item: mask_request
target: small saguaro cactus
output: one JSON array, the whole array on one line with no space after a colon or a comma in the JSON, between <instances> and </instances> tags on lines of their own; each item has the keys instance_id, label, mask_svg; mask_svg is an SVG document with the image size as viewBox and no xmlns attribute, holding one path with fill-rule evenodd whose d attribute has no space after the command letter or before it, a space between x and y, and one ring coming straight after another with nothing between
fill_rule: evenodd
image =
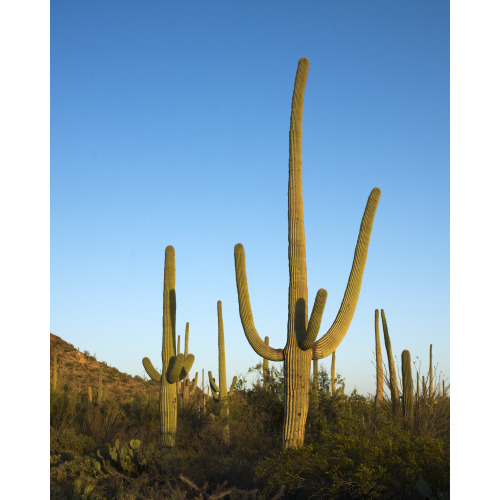
<instances>
[{"instance_id":1,"label":"small saguaro cactus","mask_svg":"<svg viewBox=\"0 0 500 500\"><path fill-rule=\"evenodd\" d=\"M224 334L222 312L222 305L220 299L217 303L218 325L219 376L219 383L220 387L216 384L211 371L208 372L210 385L214 401L219 402L221 406L220 410L222 429L223 427L223 439L226 445L228 445L230 441L229 428L229 403L228 398L232 396L234 392L237 380L237 376L234 376L229 392L227 390L225 357Z\"/></svg>"},{"instance_id":2,"label":"small saguaro cactus","mask_svg":"<svg viewBox=\"0 0 500 500\"><path fill-rule=\"evenodd\" d=\"M56 390L57 386L57 366L58 356L57 352L54 352L53 359L53 389Z\"/></svg>"},{"instance_id":3,"label":"small saguaro cactus","mask_svg":"<svg viewBox=\"0 0 500 500\"><path fill-rule=\"evenodd\" d=\"M376 358L376 389L375 404L375 408L379 408L383 401L383 374L382 357L380 340L379 329L379 311L377 308L375 311L375 344L376 352L375 350Z\"/></svg>"},{"instance_id":4,"label":"small saguaro cactus","mask_svg":"<svg viewBox=\"0 0 500 500\"><path fill-rule=\"evenodd\" d=\"M173 246L168 245L165 251L164 283L163 298L162 370L161 374L155 369L149 358L145 357L142 361L146 371L152 379L160 384L160 396L159 400L161 441L164 447L174 447L177 427L177 396L176 383L184 379L192 366L195 358L191 353L187 356L181 353L176 353L175 339L176 335L175 327L176 321L175 265L175 251Z\"/></svg>"},{"instance_id":5,"label":"small saguaro cactus","mask_svg":"<svg viewBox=\"0 0 500 500\"><path fill-rule=\"evenodd\" d=\"M336 381L335 364L336 351L335 350L332 354L331 367L331 389L332 395L335 394L336 390L335 379Z\"/></svg>"},{"instance_id":6,"label":"small saguaro cactus","mask_svg":"<svg viewBox=\"0 0 500 500\"><path fill-rule=\"evenodd\" d=\"M381 316L384 335L384 341L386 349L388 361L389 371L390 388L391 392L391 397L393 412L396 412L400 405L398 385L396 372L394 360L392 352L391 342L388 330L385 314L383 309L381 309Z\"/></svg>"},{"instance_id":7,"label":"small saguaro cactus","mask_svg":"<svg viewBox=\"0 0 500 500\"><path fill-rule=\"evenodd\" d=\"M433 375L432 356L432 344L430 344L429 359L430 357L429 370L429 398L432 399L434 394L433 383Z\"/></svg>"},{"instance_id":8,"label":"small saguaro cactus","mask_svg":"<svg viewBox=\"0 0 500 500\"><path fill-rule=\"evenodd\" d=\"M182 384L182 397L183 403L188 401L191 393L190 387L193 387L193 392L197 384L198 376L197 372L193 380L189 380L189 372L185 378ZM185 350L184 355L188 357L189 335L189 322L187 322L185 332ZM180 351L180 345L177 350ZM180 339L180 335L178 338Z\"/></svg>"},{"instance_id":9,"label":"small saguaro cactus","mask_svg":"<svg viewBox=\"0 0 500 500\"><path fill-rule=\"evenodd\" d=\"M98 389L98 393L97 404L100 405L103 399L103 395L102 376L102 366L100 366L99 369Z\"/></svg>"},{"instance_id":10,"label":"small saguaro cactus","mask_svg":"<svg viewBox=\"0 0 500 500\"><path fill-rule=\"evenodd\" d=\"M91 405L93 401L92 394L92 387L90 386L88 386L88 401Z\"/></svg>"},{"instance_id":11,"label":"small saguaro cactus","mask_svg":"<svg viewBox=\"0 0 500 500\"><path fill-rule=\"evenodd\" d=\"M305 57L299 60L293 92L289 139L288 227L289 287L288 304L287 341L284 349L276 349L266 345L255 329L250 302L245 265L245 253L242 243L235 245L235 264L240 316L244 332L251 346L259 356L277 362L284 361L284 407L283 448L303 446L305 427L309 403L309 380L312 360L327 357L336 349L346 334L354 314L361 286L362 277L367 256L371 231L381 191L376 187L370 194L362 220L351 271L343 299L335 321L324 336L316 341L327 294L326 290L320 289L317 295L309 322L304 222L302 190L302 116L304 95L309 63Z\"/></svg>"},{"instance_id":12,"label":"small saguaro cactus","mask_svg":"<svg viewBox=\"0 0 500 500\"><path fill-rule=\"evenodd\" d=\"M409 429L413 428L413 386L411 366L411 358L409 350L404 350L401 357L402 361L402 372L403 394L403 417L405 420Z\"/></svg>"},{"instance_id":13,"label":"small saguaro cactus","mask_svg":"<svg viewBox=\"0 0 500 500\"><path fill-rule=\"evenodd\" d=\"M270 377L269 370L269 361L267 358L263 358L263 382L264 388L267 392L269 389L269 375ZM268 347L269 345L269 338L267 335L265 338L265 342Z\"/></svg>"}]
</instances>

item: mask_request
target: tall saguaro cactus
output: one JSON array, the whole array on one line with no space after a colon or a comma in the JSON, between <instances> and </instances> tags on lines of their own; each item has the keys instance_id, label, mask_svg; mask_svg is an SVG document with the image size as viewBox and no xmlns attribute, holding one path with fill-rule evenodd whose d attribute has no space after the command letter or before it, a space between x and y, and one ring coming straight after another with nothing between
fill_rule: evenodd
<instances>
[{"instance_id":1,"label":"tall saguaro cactus","mask_svg":"<svg viewBox=\"0 0 500 500\"><path fill-rule=\"evenodd\" d=\"M381 309L381 316L384 335L384 341L386 349L388 361L390 382L391 397L393 412L396 412L399 407L400 402L399 398L399 394L397 378L394 360L392 352L391 342L388 330L385 314L383 309Z\"/></svg>"},{"instance_id":2,"label":"tall saguaro cactus","mask_svg":"<svg viewBox=\"0 0 500 500\"><path fill-rule=\"evenodd\" d=\"M383 374L382 357L380 340L379 329L379 311L377 308L375 311L375 327L376 367L376 389L375 404L375 408L379 408L383 401Z\"/></svg>"},{"instance_id":3,"label":"tall saguaro cactus","mask_svg":"<svg viewBox=\"0 0 500 500\"><path fill-rule=\"evenodd\" d=\"M411 368L411 358L410 353L407 349L402 352L402 372L403 394L403 417L406 421L409 429L413 428L413 384Z\"/></svg>"},{"instance_id":4,"label":"tall saguaro cactus","mask_svg":"<svg viewBox=\"0 0 500 500\"><path fill-rule=\"evenodd\" d=\"M194 361L194 356L190 354L186 356L181 353L176 353L175 339L176 307L175 280L175 251L173 246L168 245L165 251L164 283L163 298L163 313L162 370L161 374L155 369L149 358L145 357L142 361L145 369L151 379L160 384L160 428L162 445L168 447L174 447L177 427L177 396L176 383L186 377Z\"/></svg>"},{"instance_id":5,"label":"tall saguaro cactus","mask_svg":"<svg viewBox=\"0 0 500 500\"><path fill-rule=\"evenodd\" d=\"M338 346L347 332L353 316L360 290L372 226L381 190L375 188L370 194L362 220L351 271L341 306L336 318L331 327L323 337L316 341L327 294L323 288L317 294L309 323L305 241L302 192L302 116L304 95L309 63L306 58L301 58L298 65L292 100L289 140L288 227L289 286L288 305L287 342L284 349L276 349L266 345L255 329L250 303L245 266L245 255L243 245L239 243L235 247L235 264L240 316L245 334L250 344L257 354L272 361L284 361L284 388L285 394L283 436L283 448L302 446L309 403L309 378L312 359L321 359L330 355Z\"/></svg>"},{"instance_id":6,"label":"tall saguaro cactus","mask_svg":"<svg viewBox=\"0 0 500 500\"><path fill-rule=\"evenodd\" d=\"M229 426L229 403L228 398L232 396L234 392L237 380L237 376L234 376L229 392L227 390L225 357L224 334L222 312L222 305L220 299L217 303L218 325L218 340L219 362L219 385L218 387L210 371L208 372L210 385L214 401L219 402L221 406L220 410L221 420L223 431L223 441L228 445L230 441Z\"/></svg>"}]
</instances>

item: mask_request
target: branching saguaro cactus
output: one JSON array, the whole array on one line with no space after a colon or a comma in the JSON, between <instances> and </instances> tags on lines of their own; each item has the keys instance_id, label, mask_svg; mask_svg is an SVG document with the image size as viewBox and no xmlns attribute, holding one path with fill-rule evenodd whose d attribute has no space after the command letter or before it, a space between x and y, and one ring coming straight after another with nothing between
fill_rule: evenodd
<instances>
[{"instance_id":1,"label":"branching saguaro cactus","mask_svg":"<svg viewBox=\"0 0 500 500\"><path fill-rule=\"evenodd\" d=\"M240 316L245 334L250 344L257 354L272 361L284 361L284 388L285 394L283 436L283 448L302 446L309 403L309 379L312 359L321 359L330 355L339 345L346 333L353 317L360 290L372 226L381 190L375 188L370 194L362 220L351 271L341 306L336 318L331 327L323 337L316 341L327 294L323 288L317 294L309 323L305 241L302 193L302 115L304 94L309 64L307 58L301 58L298 64L292 100L290 128L288 203L289 275L287 342L284 349L276 349L266 345L255 329L249 298L245 265L245 255L243 245L238 243L235 247L235 264Z\"/></svg>"},{"instance_id":2,"label":"branching saguaro cactus","mask_svg":"<svg viewBox=\"0 0 500 500\"><path fill-rule=\"evenodd\" d=\"M376 384L375 407L377 410L383 402L383 374L382 357L380 340L379 329L379 311L377 308L375 311L375 343L376 365Z\"/></svg>"},{"instance_id":3,"label":"branching saguaro cactus","mask_svg":"<svg viewBox=\"0 0 500 500\"><path fill-rule=\"evenodd\" d=\"M391 342L388 330L385 314L383 309L381 309L381 316L384 335L384 340L387 354L389 369L389 375L391 395L392 404L394 414L399 407L400 403L398 385L396 372L394 360L392 352Z\"/></svg>"},{"instance_id":4,"label":"branching saguaro cactus","mask_svg":"<svg viewBox=\"0 0 500 500\"><path fill-rule=\"evenodd\" d=\"M220 411L222 428L223 430L223 439L225 444L229 445L230 441L229 424L229 398L233 395L238 377L234 376L229 392L227 392L226 371L225 357L224 334L222 312L222 306L221 301L217 301L218 327L218 339L219 361L219 381L220 387L216 384L211 371L208 372L210 385L214 401L219 402L221 406Z\"/></svg>"},{"instance_id":5,"label":"branching saguaro cactus","mask_svg":"<svg viewBox=\"0 0 500 500\"><path fill-rule=\"evenodd\" d=\"M163 322L162 359L162 370L161 374L155 369L149 358L145 357L142 361L145 369L151 379L160 384L160 397L159 401L160 411L160 421L161 441L163 446L174 447L177 427L177 396L176 383L186 377L194 361L194 357L191 353L187 356L181 353L176 353L175 339L176 309L175 278L175 249L169 245L165 251L164 285L163 298Z\"/></svg>"},{"instance_id":6,"label":"branching saguaro cactus","mask_svg":"<svg viewBox=\"0 0 500 500\"><path fill-rule=\"evenodd\" d=\"M413 408L413 384L411 366L411 358L409 350L404 350L401 357L402 363L402 372L403 394L403 417L407 424L408 429L412 430L414 417Z\"/></svg>"}]
</instances>

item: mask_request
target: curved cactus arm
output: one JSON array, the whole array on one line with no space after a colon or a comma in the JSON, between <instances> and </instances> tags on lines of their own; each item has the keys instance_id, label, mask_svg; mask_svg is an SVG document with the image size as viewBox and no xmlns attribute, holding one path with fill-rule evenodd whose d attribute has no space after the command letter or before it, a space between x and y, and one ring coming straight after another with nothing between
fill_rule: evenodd
<instances>
[{"instance_id":1,"label":"curved cactus arm","mask_svg":"<svg viewBox=\"0 0 500 500\"><path fill-rule=\"evenodd\" d=\"M327 291L324 289L320 289L317 293L313 308L307 330L306 335L303 340L299 345L300 349L305 350L312 348L315 342L316 338L318 334L325 305L327 296Z\"/></svg>"},{"instance_id":2,"label":"curved cactus arm","mask_svg":"<svg viewBox=\"0 0 500 500\"><path fill-rule=\"evenodd\" d=\"M180 372L178 380L181 381L186 377L187 377L190 370L195 360L195 358L193 354L188 354L185 358L183 362L182 368Z\"/></svg>"},{"instance_id":3,"label":"curved cactus arm","mask_svg":"<svg viewBox=\"0 0 500 500\"><path fill-rule=\"evenodd\" d=\"M213 399L217 404L220 400L219 394L216 392L214 390L212 386L210 386Z\"/></svg>"},{"instance_id":4,"label":"curved cactus arm","mask_svg":"<svg viewBox=\"0 0 500 500\"><path fill-rule=\"evenodd\" d=\"M234 393L235 388L237 381L237 376L234 376L232 382L230 389L228 393L228 397L231 397Z\"/></svg>"},{"instance_id":5,"label":"curved cactus arm","mask_svg":"<svg viewBox=\"0 0 500 500\"><path fill-rule=\"evenodd\" d=\"M381 192L379 188L374 188L370 194L363 216L361 223L352 266L348 282L338 314L329 330L313 345L313 359L321 359L330 355L338 346L346 334L352 320L355 310L360 291L363 273L367 257L370 238L372 228L376 210Z\"/></svg>"},{"instance_id":6,"label":"curved cactus arm","mask_svg":"<svg viewBox=\"0 0 500 500\"><path fill-rule=\"evenodd\" d=\"M253 318L249 297L245 264L245 255L243 245L239 243L235 246L234 251L237 287L240 317L246 337L251 346L258 355L272 361L283 361L283 349L275 349L267 345L262 340L255 328Z\"/></svg>"},{"instance_id":7,"label":"curved cactus arm","mask_svg":"<svg viewBox=\"0 0 500 500\"><path fill-rule=\"evenodd\" d=\"M179 376L183 367L184 361L184 355L180 353L170 358L169 363L167 369L166 378L169 384L173 384L179 380Z\"/></svg>"},{"instance_id":8,"label":"curved cactus arm","mask_svg":"<svg viewBox=\"0 0 500 500\"><path fill-rule=\"evenodd\" d=\"M156 370L148 357L144 357L142 361L144 367L146 371L152 380L159 382L161 381L161 377L160 373Z\"/></svg>"},{"instance_id":9,"label":"curved cactus arm","mask_svg":"<svg viewBox=\"0 0 500 500\"><path fill-rule=\"evenodd\" d=\"M215 382L215 381L212 375L211 371L208 372L209 377L209 381L211 389L215 392L218 393L220 392L220 389Z\"/></svg>"}]
</instances>

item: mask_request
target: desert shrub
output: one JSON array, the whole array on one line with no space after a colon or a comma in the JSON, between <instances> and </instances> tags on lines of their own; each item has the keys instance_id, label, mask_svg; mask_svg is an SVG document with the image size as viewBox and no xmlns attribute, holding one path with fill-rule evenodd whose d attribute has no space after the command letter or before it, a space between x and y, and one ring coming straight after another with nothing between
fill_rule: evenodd
<instances>
[{"instance_id":1,"label":"desert shrub","mask_svg":"<svg viewBox=\"0 0 500 500\"><path fill-rule=\"evenodd\" d=\"M256 479L262 482L265 492L270 495L284 485L291 498L334 498L338 499L357 498L421 498L415 489L416 480L424 478L435 492L449 491L449 445L446 441L417 436L403 430L401 425L372 411L373 406L363 397L356 395L345 400L335 422L326 422L322 419L323 424L308 436L305 446L300 449L274 453L271 457L262 460L256 467Z\"/></svg>"},{"instance_id":2,"label":"desert shrub","mask_svg":"<svg viewBox=\"0 0 500 500\"><path fill-rule=\"evenodd\" d=\"M70 428L65 429L57 433L51 426L50 433L50 453L53 455L62 453L89 454L95 449L96 445L95 441L88 435L77 433L74 429Z\"/></svg>"}]
</instances>

